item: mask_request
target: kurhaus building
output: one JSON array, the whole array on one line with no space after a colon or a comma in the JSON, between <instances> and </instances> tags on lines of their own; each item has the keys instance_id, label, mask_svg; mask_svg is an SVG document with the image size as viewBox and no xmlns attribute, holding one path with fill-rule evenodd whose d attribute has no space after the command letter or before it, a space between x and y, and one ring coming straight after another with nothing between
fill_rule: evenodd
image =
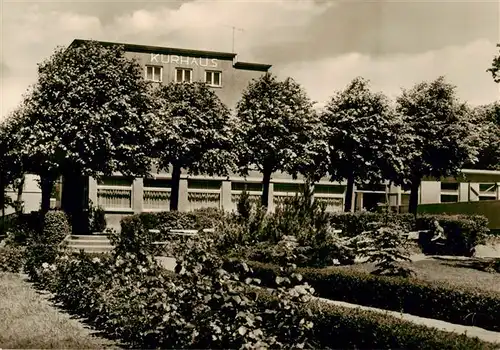
<instances>
[{"instance_id":1,"label":"kurhaus building","mask_svg":"<svg viewBox=\"0 0 500 350\"><path fill-rule=\"evenodd\" d=\"M143 67L144 79L156 84L173 82L196 81L206 82L229 108L234 108L242 93L252 79L257 78L269 70L271 65L258 63L238 62L234 53L229 53L127 44L121 44L125 47L126 55L137 59ZM424 180L419 191L419 208L434 210L434 204L445 207L446 212L452 213L457 210L463 212L482 210L489 217L491 226L500 228L500 171L462 170L461 178L438 181L431 179ZM88 198L105 208L108 226L118 229L120 220L123 216L141 212L168 210L171 190L170 181L171 174L167 172L154 173L152 178L142 178L128 179L117 174L103 179L99 182L91 178L88 187ZM179 192L179 210L186 211L206 207L213 207L230 211L236 209L236 204L243 190L247 190L252 198L258 200L262 192L261 173L253 172L245 178L235 174L225 177L191 176L185 173L181 177ZM353 210L372 209L385 202L387 196L392 207L406 208L409 200L409 193L398 187L382 184L378 186L355 186ZM333 183L324 178L315 185L315 198L326 204L328 211L342 211L346 193L346 182ZM299 191L302 181L281 173L273 173L269 190L269 210L273 210L280 202ZM27 207L34 211L39 205L39 193L29 193ZM102 45L115 45L119 43L101 42ZM74 40L72 46L84 41ZM10 196L15 197L15 192L9 192Z\"/></svg>"},{"instance_id":2,"label":"kurhaus building","mask_svg":"<svg viewBox=\"0 0 500 350\"><path fill-rule=\"evenodd\" d=\"M233 110L242 93L252 79L257 78L269 71L271 65L267 64L243 62L237 61L237 55L232 53L174 48L106 42L98 41L102 45L106 46L115 45L123 45L127 57L137 59L144 71L144 79L153 83L188 82L200 81L204 82L213 89L224 104ZM70 46L81 44L85 40L75 39Z\"/></svg>"}]
</instances>

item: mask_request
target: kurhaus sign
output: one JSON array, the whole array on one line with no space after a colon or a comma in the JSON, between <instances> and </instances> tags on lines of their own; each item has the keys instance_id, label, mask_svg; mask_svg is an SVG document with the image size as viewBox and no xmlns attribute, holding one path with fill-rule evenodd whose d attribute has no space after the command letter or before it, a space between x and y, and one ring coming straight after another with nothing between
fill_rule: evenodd
<instances>
[{"instance_id":1,"label":"kurhaus sign","mask_svg":"<svg viewBox=\"0 0 500 350\"><path fill-rule=\"evenodd\" d=\"M217 59L200 58L192 57L186 57L175 55L171 55L155 54L151 53L151 63L164 63L162 64L176 63L190 65L195 65L205 67L217 67L218 64Z\"/></svg>"}]
</instances>

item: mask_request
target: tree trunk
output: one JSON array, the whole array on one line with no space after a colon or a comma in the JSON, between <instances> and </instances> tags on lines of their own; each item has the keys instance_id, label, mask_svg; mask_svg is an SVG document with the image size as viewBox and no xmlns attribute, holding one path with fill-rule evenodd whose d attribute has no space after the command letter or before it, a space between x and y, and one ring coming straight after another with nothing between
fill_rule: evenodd
<instances>
[{"instance_id":1,"label":"tree trunk","mask_svg":"<svg viewBox=\"0 0 500 350\"><path fill-rule=\"evenodd\" d=\"M50 207L50 201L52 189L54 184L54 180L52 176L50 175L42 175L41 178L41 184L42 198L41 209L42 217L49 211Z\"/></svg>"},{"instance_id":2,"label":"tree trunk","mask_svg":"<svg viewBox=\"0 0 500 350\"><path fill-rule=\"evenodd\" d=\"M15 211L16 209L17 214L21 214L23 212L22 199L23 190L25 182L25 175L23 175L20 180L17 187L17 193L16 206Z\"/></svg>"},{"instance_id":3,"label":"tree trunk","mask_svg":"<svg viewBox=\"0 0 500 350\"><path fill-rule=\"evenodd\" d=\"M409 211L409 213L414 214L415 216L417 215L418 199L418 193L421 181L421 179L420 178L416 178L412 180L412 182L410 191Z\"/></svg>"},{"instance_id":4,"label":"tree trunk","mask_svg":"<svg viewBox=\"0 0 500 350\"><path fill-rule=\"evenodd\" d=\"M355 182L354 175L348 176L345 198L344 212L352 212L353 210L353 202L354 182Z\"/></svg>"},{"instance_id":5,"label":"tree trunk","mask_svg":"<svg viewBox=\"0 0 500 350\"><path fill-rule=\"evenodd\" d=\"M84 176L79 173L73 172L71 173L66 173L63 177L63 182L61 200L61 209L67 214L73 234L89 234L88 201L88 176Z\"/></svg>"},{"instance_id":6,"label":"tree trunk","mask_svg":"<svg viewBox=\"0 0 500 350\"><path fill-rule=\"evenodd\" d=\"M2 176L0 176L0 187L1 191L0 204L2 211L2 230L1 235L5 234L5 201L6 191L6 187L2 178L4 177Z\"/></svg>"},{"instance_id":7,"label":"tree trunk","mask_svg":"<svg viewBox=\"0 0 500 350\"><path fill-rule=\"evenodd\" d=\"M261 204L266 208L268 208L269 204L269 190L271 175L271 171L269 171L265 170L263 174L263 180L262 182L263 186L263 190L261 200Z\"/></svg>"},{"instance_id":8,"label":"tree trunk","mask_svg":"<svg viewBox=\"0 0 500 350\"><path fill-rule=\"evenodd\" d=\"M170 211L176 211L178 210L179 200L179 192L181 172L181 167L177 166L173 167L172 175L171 190L170 207Z\"/></svg>"}]
</instances>

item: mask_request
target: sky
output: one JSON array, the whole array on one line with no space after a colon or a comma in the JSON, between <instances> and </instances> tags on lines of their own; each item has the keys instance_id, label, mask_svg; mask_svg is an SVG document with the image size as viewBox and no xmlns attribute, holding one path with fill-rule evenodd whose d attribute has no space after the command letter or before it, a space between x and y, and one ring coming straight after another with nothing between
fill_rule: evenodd
<instances>
[{"instance_id":1,"label":"sky","mask_svg":"<svg viewBox=\"0 0 500 350\"><path fill-rule=\"evenodd\" d=\"M234 51L239 55L237 60L273 64L272 71L281 78L292 77L304 87L312 100L320 107L337 91L343 89L354 77L361 76L370 80L373 90L383 92L392 98L419 82L432 80L443 74L450 83L457 85L457 95L474 106L500 100L500 89L486 70L499 50L495 45L500 42L500 0L439 1L424 0L374 1L298 0L142 1L43 1L1 0L0 16L1 26L0 60L1 98L1 119L19 105L23 95L37 77L37 64L50 57L56 47L69 45L75 38L193 49L232 52L232 26L236 26Z\"/></svg>"}]
</instances>

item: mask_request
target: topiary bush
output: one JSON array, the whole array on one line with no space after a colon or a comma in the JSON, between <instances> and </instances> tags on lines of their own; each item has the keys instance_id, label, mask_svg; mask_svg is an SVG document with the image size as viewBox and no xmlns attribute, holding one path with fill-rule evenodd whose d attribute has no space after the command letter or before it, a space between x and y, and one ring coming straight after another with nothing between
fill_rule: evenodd
<instances>
[{"instance_id":1,"label":"topiary bush","mask_svg":"<svg viewBox=\"0 0 500 350\"><path fill-rule=\"evenodd\" d=\"M54 262L63 246L62 244L65 237L71 234L71 226L69 225L68 218L63 211L50 211L45 214L43 222L43 229L41 233L32 236L28 238L26 250L26 259L24 269L32 281L38 282L40 278L43 263L50 264Z\"/></svg>"}]
</instances>

